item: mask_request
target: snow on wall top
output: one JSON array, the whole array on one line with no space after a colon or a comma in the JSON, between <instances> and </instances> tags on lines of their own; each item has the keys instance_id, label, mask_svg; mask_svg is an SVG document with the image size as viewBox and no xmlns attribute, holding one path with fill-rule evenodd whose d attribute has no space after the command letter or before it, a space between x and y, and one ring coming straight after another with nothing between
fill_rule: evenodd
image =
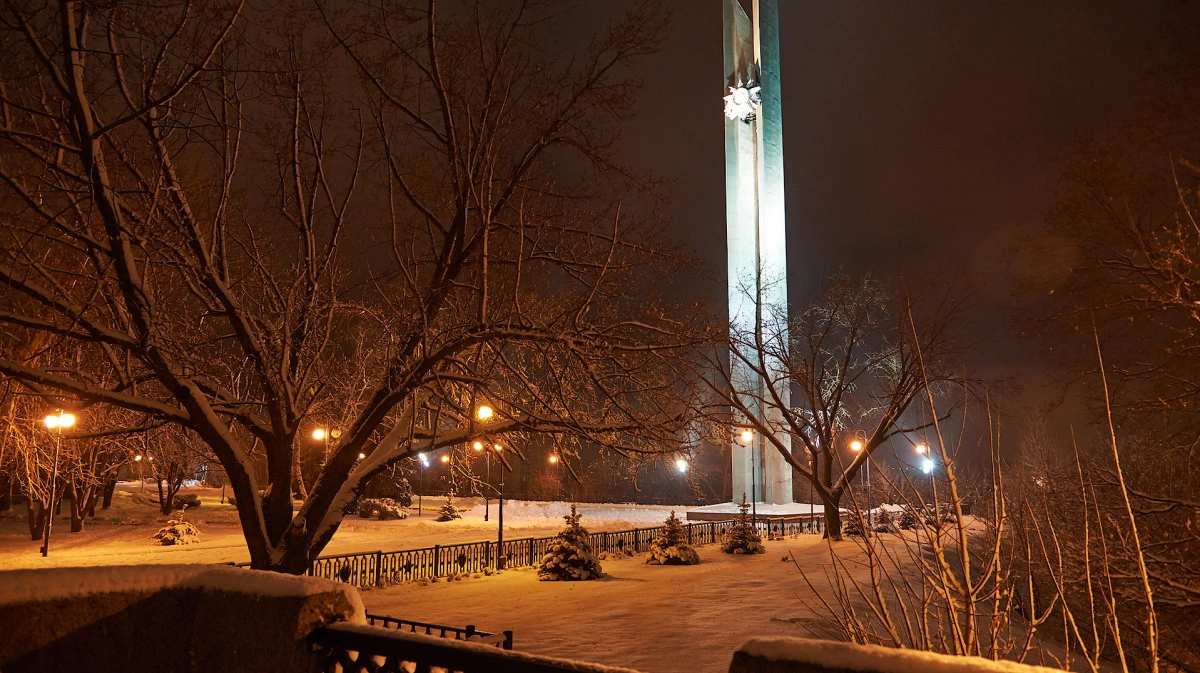
<instances>
[{"instance_id":1,"label":"snow on wall top","mask_svg":"<svg viewBox=\"0 0 1200 673\"><path fill-rule=\"evenodd\" d=\"M1007 661L995 661L978 657L951 656L928 652L791 637L759 637L747 641L738 651L748 655L774 660L797 661L824 668L880 673L1050 673L1056 669L1019 664Z\"/></svg>"},{"instance_id":2,"label":"snow on wall top","mask_svg":"<svg viewBox=\"0 0 1200 673\"><path fill-rule=\"evenodd\" d=\"M295 576L223 566L191 565L112 566L0 571L0 605L51 600L102 593L157 591L172 588L198 588L272 597L302 597L328 593L343 593L354 610L352 621L365 624L365 610L358 592L353 586L319 578Z\"/></svg>"}]
</instances>

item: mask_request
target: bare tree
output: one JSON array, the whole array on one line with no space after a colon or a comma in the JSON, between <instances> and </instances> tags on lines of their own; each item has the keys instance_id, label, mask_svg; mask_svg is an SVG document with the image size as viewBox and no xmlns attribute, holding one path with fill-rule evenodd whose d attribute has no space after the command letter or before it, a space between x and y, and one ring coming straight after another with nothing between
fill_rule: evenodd
<instances>
[{"instance_id":1,"label":"bare tree","mask_svg":"<svg viewBox=\"0 0 1200 673\"><path fill-rule=\"evenodd\" d=\"M906 422L907 415L931 390L939 394L943 384L961 377L950 358L956 348L949 330L961 302L948 295L923 304L920 322L912 322L910 295L890 296L876 280L838 275L824 283L820 297L790 320L784 307L758 305L762 329L734 327L727 336L728 359L718 350L711 352L704 375L719 404L731 407L736 420L749 425L785 458L795 473L810 482L824 505L827 536L841 540L841 498L872 455L896 436L930 427L931 420ZM760 391L746 386L736 371L745 369L767 382ZM862 450L851 455L848 444L857 437ZM801 449L797 456L784 440Z\"/></svg>"},{"instance_id":2,"label":"bare tree","mask_svg":"<svg viewBox=\"0 0 1200 673\"><path fill-rule=\"evenodd\" d=\"M512 431L550 431L632 456L670 450L687 415L679 394L688 381L676 359L691 342L689 318L652 292L674 263L651 217L638 214L635 177L612 162L615 123L630 112L638 82L629 68L658 44L666 21L654 5L639 5L621 22L567 59L549 60L537 46L557 15L549 8L518 3L469 3L441 13L437 2L275 8L261 23L238 1L92 4L7 0L0 11L0 205L5 213L0 320L90 350L105 372L0 357L0 371L33 389L119 407L196 432L221 463L231 485L254 567L301 573L328 542L361 484L395 460ZM297 438L308 426L328 425L337 409L340 433L298 512L293 510ZM481 423L474 411L486 402L495 416Z\"/></svg>"}]
</instances>

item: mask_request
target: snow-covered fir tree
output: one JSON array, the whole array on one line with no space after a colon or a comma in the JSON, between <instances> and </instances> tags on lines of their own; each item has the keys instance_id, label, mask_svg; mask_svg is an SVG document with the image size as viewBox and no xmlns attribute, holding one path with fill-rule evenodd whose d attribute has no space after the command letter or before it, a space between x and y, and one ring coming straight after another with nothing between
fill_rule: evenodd
<instances>
[{"instance_id":1,"label":"snow-covered fir tree","mask_svg":"<svg viewBox=\"0 0 1200 673\"><path fill-rule=\"evenodd\" d=\"M572 581L596 579L602 576L602 569L599 560L590 547L588 531L580 525L581 514L576 513L576 506L572 505L570 515L564 516L567 526L548 544L547 552L542 558L538 568L538 579L545 581Z\"/></svg>"},{"instance_id":2,"label":"snow-covered fir tree","mask_svg":"<svg viewBox=\"0 0 1200 673\"><path fill-rule=\"evenodd\" d=\"M700 560L696 551L687 544L687 533L672 509L666 522L664 530L652 541L646 561L648 564L667 565L687 565L698 564Z\"/></svg>"},{"instance_id":3,"label":"snow-covered fir tree","mask_svg":"<svg viewBox=\"0 0 1200 673\"><path fill-rule=\"evenodd\" d=\"M446 501L439 509L439 514L436 521L448 521L462 518L460 512L453 502L452 495L448 493L446 497Z\"/></svg>"},{"instance_id":4,"label":"snow-covered fir tree","mask_svg":"<svg viewBox=\"0 0 1200 673\"><path fill-rule=\"evenodd\" d=\"M765 553L765 548L762 543L760 535L755 524L751 521L750 506L746 501L746 495L743 493L743 498L739 506L740 511L735 524L729 529L727 537L722 546L724 552L734 554L752 554Z\"/></svg>"}]
</instances>

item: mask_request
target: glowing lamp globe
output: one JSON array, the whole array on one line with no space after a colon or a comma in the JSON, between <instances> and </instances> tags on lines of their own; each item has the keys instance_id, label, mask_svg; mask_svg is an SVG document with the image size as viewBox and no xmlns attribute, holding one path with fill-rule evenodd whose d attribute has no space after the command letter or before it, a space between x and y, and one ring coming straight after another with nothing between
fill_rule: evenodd
<instances>
[{"instance_id":1,"label":"glowing lamp globe","mask_svg":"<svg viewBox=\"0 0 1200 673\"><path fill-rule=\"evenodd\" d=\"M553 464L558 462L558 457L555 455L551 455L549 458L549 462Z\"/></svg>"},{"instance_id":2,"label":"glowing lamp globe","mask_svg":"<svg viewBox=\"0 0 1200 673\"><path fill-rule=\"evenodd\" d=\"M926 474L930 474L934 467L934 463L932 459L926 458L922 463L921 470Z\"/></svg>"},{"instance_id":3,"label":"glowing lamp globe","mask_svg":"<svg viewBox=\"0 0 1200 673\"><path fill-rule=\"evenodd\" d=\"M918 444L915 448L917 453L924 455L928 450L927 445L923 444Z\"/></svg>"},{"instance_id":4,"label":"glowing lamp globe","mask_svg":"<svg viewBox=\"0 0 1200 673\"><path fill-rule=\"evenodd\" d=\"M740 442L744 445L749 445L753 440L753 432L749 429L744 429L740 435Z\"/></svg>"},{"instance_id":5,"label":"glowing lamp globe","mask_svg":"<svg viewBox=\"0 0 1200 673\"><path fill-rule=\"evenodd\" d=\"M314 440L321 441L325 439L326 435L326 430L322 428L318 428L312 431L312 436Z\"/></svg>"},{"instance_id":6,"label":"glowing lamp globe","mask_svg":"<svg viewBox=\"0 0 1200 673\"><path fill-rule=\"evenodd\" d=\"M478 441L474 441L473 446L474 450L478 451L482 451L483 447L483 446L482 442Z\"/></svg>"},{"instance_id":7,"label":"glowing lamp globe","mask_svg":"<svg viewBox=\"0 0 1200 673\"><path fill-rule=\"evenodd\" d=\"M863 446L862 442L858 440L851 441L850 447L853 451L857 452L862 450Z\"/></svg>"},{"instance_id":8,"label":"glowing lamp globe","mask_svg":"<svg viewBox=\"0 0 1200 673\"><path fill-rule=\"evenodd\" d=\"M494 411L490 406L486 405L481 405L477 411L477 417L479 420L484 421L491 419L494 415Z\"/></svg>"},{"instance_id":9,"label":"glowing lamp globe","mask_svg":"<svg viewBox=\"0 0 1200 673\"><path fill-rule=\"evenodd\" d=\"M686 473L688 466L687 461L682 458L676 460L676 467L680 473Z\"/></svg>"}]
</instances>

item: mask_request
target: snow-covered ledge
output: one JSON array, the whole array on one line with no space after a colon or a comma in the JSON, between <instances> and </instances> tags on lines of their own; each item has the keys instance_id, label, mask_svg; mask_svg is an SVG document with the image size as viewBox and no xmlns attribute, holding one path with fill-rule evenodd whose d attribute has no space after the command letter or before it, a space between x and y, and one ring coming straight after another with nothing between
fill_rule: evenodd
<instances>
[{"instance_id":1,"label":"snow-covered ledge","mask_svg":"<svg viewBox=\"0 0 1200 673\"><path fill-rule=\"evenodd\" d=\"M309 672L313 663L305 642L311 630L338 621L365 623L364 609L357 590L348 585L326 580L220 566L192 565L147 565L10 571L0 573L0 659L0 669L6 673L61 670L190 672L195 671L250 671Z\"/></svg>"},{"instance_id":2,"label":"snow-covered ledge","mask_svg":"<svg viewBox=\"0 0 1200 673\"><path fill-rule=\"evenodd\" d=\"M1053 669L974 657L952 656L919 651L860 645L831 641L784 637L762 637L749 640L734 654L728 673L1055 673Z\"/></svg>"}]
</instances>

